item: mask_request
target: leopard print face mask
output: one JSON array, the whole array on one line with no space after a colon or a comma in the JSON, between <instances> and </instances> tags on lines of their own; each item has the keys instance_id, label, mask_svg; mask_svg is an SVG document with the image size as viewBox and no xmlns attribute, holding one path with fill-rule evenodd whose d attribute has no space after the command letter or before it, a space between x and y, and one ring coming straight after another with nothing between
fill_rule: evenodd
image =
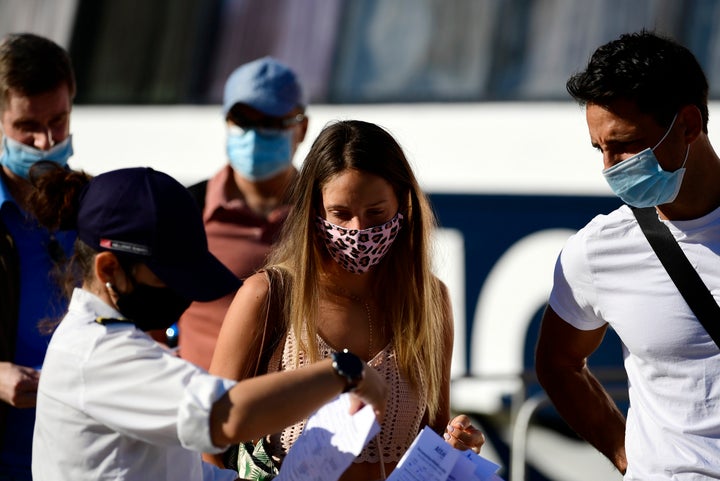
<instances>
[{"instance_id":1,"label":"leopard print face mask","mask_svg":"<svg viewBox=\"0 0 720 481\"><path fill-rule=\"evenodd\" d=\"M362 230L350 229L335 225L318 216L316 224L319 233L328 251L334 260L349 272L361 274L367 272L369 268L378 264L388 251L396 238L401 227L402 214L398 212L394 217L383 224Z\"/></svg>"}]
</instances>

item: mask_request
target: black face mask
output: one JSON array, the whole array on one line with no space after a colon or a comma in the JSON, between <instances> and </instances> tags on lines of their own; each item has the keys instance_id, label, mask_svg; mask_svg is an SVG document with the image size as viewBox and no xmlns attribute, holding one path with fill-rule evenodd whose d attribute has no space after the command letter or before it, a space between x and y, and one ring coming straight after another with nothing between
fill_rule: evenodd
<instances>
[{"instance_id":1,"label":"black face mask","mask_svg":"<svg viewBox=\"0 0 720 481\"><path fill-rule=\"evenodd\" d=\"M165 330L178 320L185 310L190 306L191 302L167 287L155 287L133 282L134 287L131 293L119 293L113 288L118 297L117 306L120 313L134 323L137 328L144 331L160 329Z\"/></svg>"}]
</instances>

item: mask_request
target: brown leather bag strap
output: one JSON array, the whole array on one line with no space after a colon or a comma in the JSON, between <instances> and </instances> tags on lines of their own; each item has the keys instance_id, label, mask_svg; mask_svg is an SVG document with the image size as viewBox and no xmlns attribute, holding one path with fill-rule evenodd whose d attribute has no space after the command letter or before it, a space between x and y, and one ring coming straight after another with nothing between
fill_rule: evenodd
<instances>
[{"instance_id":1,"label":"brown leather bag strap","mask_svg":"<svg viewBox=\"0 0 720 481\"><path fill-rule=\"evenodd\" d=\"M268 293L265 308L265 317L263 326L263 330L260 342L260 346L254 371L253 377L257 376L260 369L266 348L267 329L268 325L269 312L271 307L273 286L270 276L266 270L266 277L268 277ZM263 371L267 372L267 365Z\"/></svg>"},{"instance_id":2,"label":"brown leather bag strap","mask_svg":"<svg viewBox=\"0 0 720 481\"><path fill-rule=\"evenodd\" d=\"M260 339L260 347L253 376L267 373L270 360L278 346L284 343L284 339L285 329L283 315L283 306L278 295L278 291L283 292L283 281L282 273L278 270L274 268L270 268L264 271L268 280L269 286L265 310L265 316L262 335Z\"/></svg>"}]
</instances>

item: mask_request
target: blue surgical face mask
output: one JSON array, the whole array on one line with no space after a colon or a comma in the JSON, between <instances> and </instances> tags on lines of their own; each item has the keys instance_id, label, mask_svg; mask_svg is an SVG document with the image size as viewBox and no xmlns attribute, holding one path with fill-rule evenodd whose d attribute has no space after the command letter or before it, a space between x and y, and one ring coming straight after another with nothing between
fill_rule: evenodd
<instances>
[{"instance_id":1,"label":"blue surgical face mask","mask_svg":"<svg viewBox=\"0 0 720 481\"><path fill-rule=\"evenodd\" d=\"M663 170L653 152L666 138L673 126L676 119L677 114L665 134L655 147L646 149L633 156L622 161L603 171L604 176L614 193L629 205L640 208L660 205L672 202L676 197L680 189L685 171L685 164L689 151L688 145L682 166L673 172Z\"/></svg>"},{"instance_id":2,"label":"blue surgical face mask","mask_svg":"<svg viewBox=\"0 0 720 481\"><path fill-rule=\"evenodd\" d=\"M71 134L61 142L56 144L48 150L41 150L17 141L4 134L2 142L2 155L0 158L0 164L6 167L15 174L25 179L29 179L29 171L33 164L42 160L52 161L64 167L67 165L68 160L73 153L72 140Z\"/></svg>"},{"instance_id":3,"label":"blue surgical face mask","mask_svg":"<svg viewBox=\"0 0 720 481\"><path fill-rule=\"evenodd\" d=\"M260 129L242 129L234 126L228 128L226 148L230 163L234 170L245 178L254 181L266 180L278 174L288 168L291 164L291 148L293 129L280 130Z\"/></svg>"}]
</instances>

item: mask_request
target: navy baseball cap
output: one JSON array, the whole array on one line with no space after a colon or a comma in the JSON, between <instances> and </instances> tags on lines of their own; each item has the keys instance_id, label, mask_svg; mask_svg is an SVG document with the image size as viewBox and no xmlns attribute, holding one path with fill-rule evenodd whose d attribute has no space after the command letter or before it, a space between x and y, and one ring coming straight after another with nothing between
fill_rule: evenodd
<instances>
[{"instance_id":1,"label":"navy baseball cap","mask_svg":"<svg viewBox=\"0 0 720 481\"><path fill-rule=\"evenodd\" d=\"M223 104L223 113L225 117L234 105L240 103L245 104L269 116L278 117L284 116L297 107L303 105L302 90L296 75L290 68L273 58L267 56L242 65L234 70L225 82Z\"/></svg>"},{"instance_id":2,"label":"navy baseball cap","mask_svg":"<svg viewBox=\"0 0 720 481\"><path fill-rule=\"evenodd\" d=\"M110 250L120 257L130 258L143 263L172 290L189 300L198 301L210 301L228 294L240 287L241 281L209 251L201 213L197 203L184 186L167 174L148 168L127 168L107 172L92 178L80 194L78 217L78 237L87 245L98 251Z\"/></svg>"}]
</instances>

